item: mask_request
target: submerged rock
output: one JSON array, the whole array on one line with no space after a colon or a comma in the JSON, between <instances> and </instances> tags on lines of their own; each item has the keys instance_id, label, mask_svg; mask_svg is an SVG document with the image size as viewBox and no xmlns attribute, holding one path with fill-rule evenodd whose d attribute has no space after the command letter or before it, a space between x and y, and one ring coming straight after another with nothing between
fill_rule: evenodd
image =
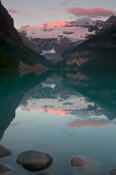
<instances>
[{"instance_id":1,"label":"submerged rock","mask_svg":"<svg viewBox=\"0 0 116 175\"><path fill-rule=\"evenodd\" d=\"M11 155L12 153L10 150L0 145L0 158L1 158Z\"/></svg>"},{"instance_id":2,"label":"submerged rock","mask_svg":"<svg viewBox=\"0 0 116 175\"><path fill-rule=\"evenodd\" d=\"M51 164L53 160L53 159L49 154L37 151L29 150L31 151L26 151L20 154L17 159L17 163L21 165L26 169L32 171L37 171L42 170L48 168Z\"/></svg>"},{"instance_id":3,"label":"submerged rock","mask_svg":"<svg viewBox=\"0 0 116 175\"><path fill-rule=\"evenodd\" d=\"M78 157L73 157L71 161L71 165L74 167L80 167L84 166L84 160L83 162L82 158Z\"/></svg>"},{"instance_id":4,"label":"submerged rock","mask_svg":"<svg viewBox=\"0 0 116 175\"><path fill-rule=\"evenodd\" d=\"M113 169L110 173L110 175L116 175L116 169Z\"/></svg>"},{"instance_id":5,"label":"submerged rock","mask_svg":"<svg viewBox=\"0 0 116 175\"><path fill-rule=\"evenodd\" d=\"M6 172L10 171L10 169L4 165L0 164L0 174L6 173Z\"/></svg>"},{"instance_id":6,"label":"submerged rock","mask_svg":"<svg viewBox=\"0 0 116 175\"><path fill-rule=\"evenodd\" d=\"M71 161L72 168L73 174L91 174L93 175L95 173L99 173L99 175L102 169L102 166L100 162L91 158L84 156L78 155L74 157L73 157Z\"/></svg>"}]
</instances>

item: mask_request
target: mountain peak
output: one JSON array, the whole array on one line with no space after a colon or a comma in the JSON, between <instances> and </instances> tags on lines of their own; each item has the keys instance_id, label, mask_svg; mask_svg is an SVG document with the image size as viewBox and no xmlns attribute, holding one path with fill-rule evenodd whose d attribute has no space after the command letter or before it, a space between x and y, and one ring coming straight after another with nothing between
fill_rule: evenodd
<instances>
[{"instance_id":1,"label":"mountain peak","mask_svg":"<svg viewBox=\"0 0 116 175\"><path fill-rule=\"evenodd\" d=\"M9 15L8 11L6 10L2 4L1 0L0 3L0 37L5 39L8 40L6 39L11 39L13 41L18 43L22 43L22 41L16 30L14 26L14 22L13 18Z\"/></svg>"},{"instance_id":2,"label":"mountain peak","mask_svg":"<svg viewBox=\"0 0 116 175\"><path fill-rule=\"evenodd\" d=\"M82 17L84 18L81 18L71 22L70 23L74 25L92 25L93 24L93 20L91 18L87 17Z\"/></svg>"},{"instance_id":3,"label":"mountain peak","mask_svg":"<svg viewBox=\"0 0 116 175\"><path fill-rule=\"evenodd\" d=\"M107 23L115 23L116 25L116 16L112 15L106 22Z\"/></svg>"},{"instance_id":4,"label":"mountain peak","mask_svg":"<svg viewBox=\"0 0 116 175\"><path fill-rule=\"evenodd\" d=\"M109 28L112 27L116 27L116 16L112 15L104 24L104 28L103 29Z\"/></svg>"}]
</instances>

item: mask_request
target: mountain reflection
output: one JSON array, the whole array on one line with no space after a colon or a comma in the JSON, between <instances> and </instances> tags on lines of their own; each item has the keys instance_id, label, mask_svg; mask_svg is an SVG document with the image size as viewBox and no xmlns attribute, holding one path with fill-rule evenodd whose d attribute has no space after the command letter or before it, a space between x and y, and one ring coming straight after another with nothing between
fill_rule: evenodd
<instances>
[{"instance_id":1,"label":"mountain reflection","mask_svg":"<svg viewBox=\"0 0 116 175\"><path fill-rule=\"evenodd\" d=\"M21 108L26 111L38 111L47 113L54 114L61 116L65 116L68 114L77 116L78 114L77 120L79 120L78 124L76 125L99 126L107 125L110 123L109 120L113 120L115 117L116 111L115 107L116 101L115 102L116 96L115 92L116 82L116 78L110 74L109 75L109 76L101 74L94 74L87 75L89 74L83 75L81 72L74 74L67 73L69 74L64 74L56 73L52 74L46 78L43 82L37 85L32 89L25 94L25 96L22 101ZM84 120L88 121L86 124ZM91 120L93 121L89 121L87 120Z\"/></svg>"},{"instance_id":2,"label":"mountain reflection","mask_svg":"<svg viewBox=\"0 0 116 175\"><path fill-rule=\"evenodd\" d=\"M53 114L59 115L60 116L64 116L68 114L76 115L78 111L89 111L90 107L92 109L97 109L97 108L94 103L95 102L89 102L84 96L74 89L72 87L63 77L58 74L53 74L52 76L47 78L46 80L39 84L28 92L29 93L26 93L24 98L22 102L21 108L24 110L29 111L39 111L48 113Z\"/></svg>"},{"instance_id":3,"label":"mountain reflection","mask_svg":"<svg viewBox=\"0 0 116 175\"><path fill-rule=\"evenodd\" d=\"M70 84L72 85L75 90L82 94L96 103L102 109L102 113L108 117L109 119L113 120L116 116L116 75L114 72L106 73L100 73L96 72L98 73L86 73L86 75L79 73L71 73L65 74L65 77ZM87 77L84 79L80 78L82 77Z\"/></svg>"},{"instance_id":4,"label":"mountain reflection","mask_svg":"<svg viewBox=\"0 0 116 175\"><path fill-rule=\"evenodd\" d=\"M6 72L1 72L0 75L0 82L1 80L0 87L0 140L3 136L4 132L8 127L11 123L12 121L15 117L15 112L17 108L20 104L23 97L26 92L34 86L35 86L36 83L38 83L38 77L33 74L26 75L21 77L18 73ZM19 124L16 123L11 125L13 126L11 127L15 127ZM41 78L40 79L41 81Z\"/></svg>"},{"instance_id":5,"label":"mountain reflection","mask_svg":"<svg viewBox=\"0 0 116 175\"><path fill-rule=\"evenodd\" d=\"M116 76L99 74L88 74L84 75L80 73L73 74L71 73L67 73L63 74L59 73L47 73L43 75L38 77L37 75L31 74L26 75L21 77L16 73L1 73L0 76L1 83L0 84L0 140L3 136L4 132L8 127L8 126L15 127L22 123L11 123L15 116L15 112L19 105L21 109L27 111L36 111L43 112L64 117L67 115L72 115L76 117L76 119L67 124L67 127L73 128L80 127L99 127L106 126L111 124L111 120L115 119L116 115ZM27 123L32 121L27 120Z\"/></svg>"}]
</instances>

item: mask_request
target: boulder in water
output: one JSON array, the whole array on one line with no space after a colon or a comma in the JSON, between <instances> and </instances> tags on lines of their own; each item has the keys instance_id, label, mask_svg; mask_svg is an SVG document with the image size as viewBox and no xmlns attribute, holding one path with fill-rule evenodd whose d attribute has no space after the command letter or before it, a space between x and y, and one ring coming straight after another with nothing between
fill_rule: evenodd
<instances>
[{"instance_id":1,"label":"boulder in water","mask_svg":"<svg viewBox=\"0 0 116 175\"><path fill-rule=\"evenodd\" d=\"M12 152L8 149L0 145L0 158L3 158L12 154Z\"/></svg>"},{"instance_id":2,"label":"boulder in water","mask_svg":"<svg viewBox=\"0 0 116 175\"><path fill-rule=\"evenodd\" d=\"M0 174L6 173L6 172L10 171L10 169L4 165L2 164L0 164Z\"/></svg>"},{"instance_id":3,"label":"boulder in water","mask_svg":"<svg viewBox=\"0 0 116 175\"><path fill-rule=\"evenodd\" d=\"M30 171L37 171L42 170L48 168L51 164L53 160L53 159L49 154L37 151L29 150L30 151L26 151L20 154L17 159L17 163L21 165L26 169Z\"/></svg>"}]
</instances>

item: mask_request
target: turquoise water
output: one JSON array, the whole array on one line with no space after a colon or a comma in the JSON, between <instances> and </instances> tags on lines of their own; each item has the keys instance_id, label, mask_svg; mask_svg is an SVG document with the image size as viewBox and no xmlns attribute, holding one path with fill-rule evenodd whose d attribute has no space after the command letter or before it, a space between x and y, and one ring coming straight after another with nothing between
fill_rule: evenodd
<instances>
[{"instance_id":1,"label":"turquoise water","mask_svg":"<svg viewBox=\"0 0 116 175\"><path fill-rule=\"evenodd\" d=\"M5 164L13 170L10 174L22 174L26 175L39 174L39 172L33 173L23 169L21 166L17 165L16 160L17 156L23 151L31 149L49 153L54 159L53 164L47 169L42 172L52 175L103 175L108 175L112 169L116 169L116 93L116 77L114 73L107 74L99 73L94 74L70 73L50 73L52 72L39 76L35 74L19 75L16 73L1 73L0 76L1 81L0 88L0 144L12 150L13 154L6 158L2 158L0 161ZM85 166L82 168L72 168L70 164L71 157L76 156L82 156L85 162Z\"/></svg>"}]
</instances>

